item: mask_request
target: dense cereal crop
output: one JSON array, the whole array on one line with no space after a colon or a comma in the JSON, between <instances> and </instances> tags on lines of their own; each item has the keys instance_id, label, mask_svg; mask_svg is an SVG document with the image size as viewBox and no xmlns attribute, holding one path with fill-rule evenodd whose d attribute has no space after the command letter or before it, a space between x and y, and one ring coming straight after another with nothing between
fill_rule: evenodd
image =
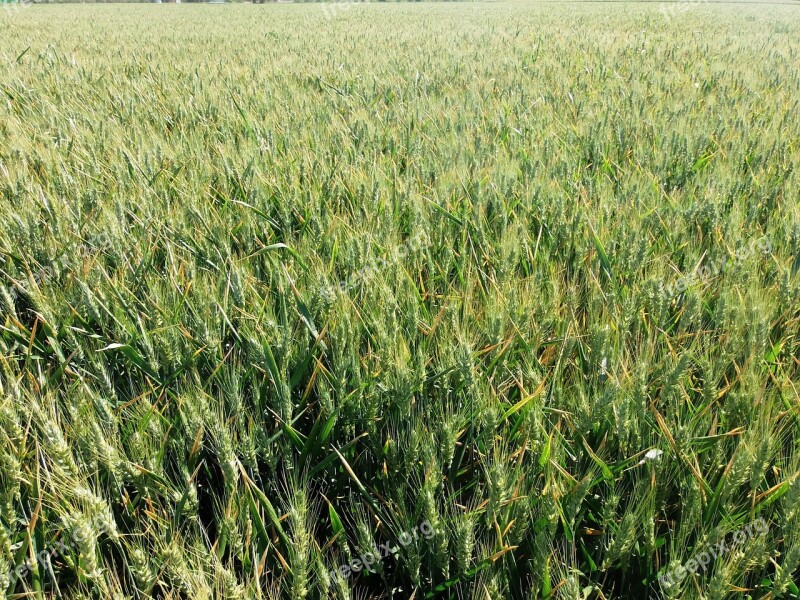
<instances>
[{"instance_id":1,"label":"dense cereal crop","mask_svg":"<svg viewBox=\"0 0 800 600\"><path fill-rule=\"evenodd\" d=\"M800 540L800 6L788 4L530 3L127 6L0 7L0 591L23 598L285 598L290 599L797 598Z\"/></svg>"}]
</instances>

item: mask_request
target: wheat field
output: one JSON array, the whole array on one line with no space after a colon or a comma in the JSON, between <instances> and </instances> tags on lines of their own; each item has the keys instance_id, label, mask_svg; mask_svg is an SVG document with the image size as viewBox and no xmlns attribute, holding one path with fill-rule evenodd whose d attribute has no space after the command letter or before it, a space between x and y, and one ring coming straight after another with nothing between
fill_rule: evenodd
<instances>
[{"instance_id":1,"label":"wheat field","mask_svg":"<svg viewBox=\"0 0 800 600\"><path fill-rule=\"evenodd\" d=\"M800 553L800 4L477 2L236 5L10 5L0 9L0 587L9 598L566 599L659 598L798 598Z\"/></svg>"}]
</instances>

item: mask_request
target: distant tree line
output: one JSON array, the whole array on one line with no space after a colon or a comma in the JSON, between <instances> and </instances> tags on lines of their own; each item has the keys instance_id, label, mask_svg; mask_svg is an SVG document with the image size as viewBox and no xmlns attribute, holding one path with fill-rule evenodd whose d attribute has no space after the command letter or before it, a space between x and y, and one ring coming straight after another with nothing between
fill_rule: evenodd
<instances>
[{"instance_id":1,"label":"distant tree line","mask_svg":"<svg viewBox=\"0 0 800 600\"><path fill-rule=\"evenodd\" d=\"M334 2L343 2L347 0L0 0L0 5L5 4L48 4L71 3L251 3L256 4L279 3L293 3ZM382 2L391 1L405 1L403 0L349 0L355 2L362 1ZM444 0L447 1L463 1L461 0ZM419 0L406 0L409 1L421 1Z\"/></svg>"}]
</instances>

